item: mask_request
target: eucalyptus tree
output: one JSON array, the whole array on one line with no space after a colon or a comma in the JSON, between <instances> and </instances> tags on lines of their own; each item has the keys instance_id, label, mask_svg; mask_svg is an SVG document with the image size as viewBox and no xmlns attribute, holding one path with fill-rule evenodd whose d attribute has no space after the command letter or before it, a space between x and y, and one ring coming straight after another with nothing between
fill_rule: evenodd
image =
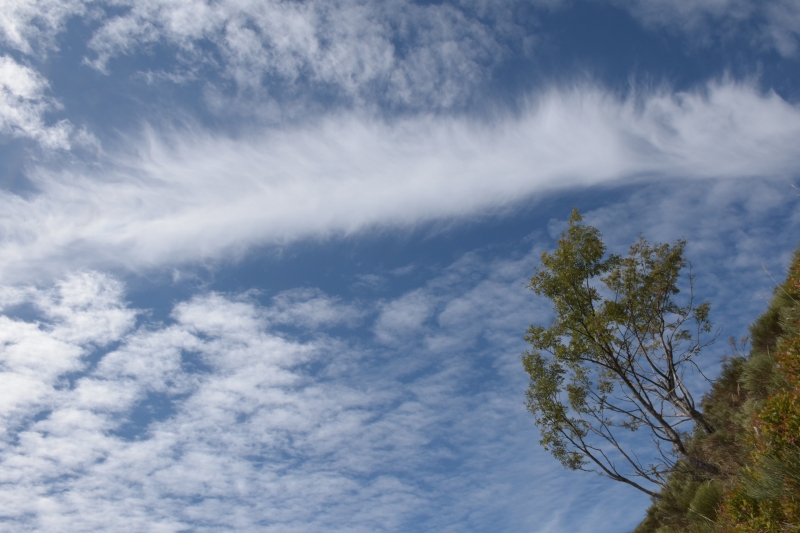
<instances>
[{"instance_id":1,"label":"eucalyptus tree","mask_svg":"<svg viewBox=\"0 0 800 533\"><path fill-rule=\"evenodd\" d=\"M555 317L549 326L531 325L525 337L532 347L523 355L524 368L531 377L526 403L541 430L541 444L569 469L592 471L630 485L654 497L659 487L665 486L666 476L680 460L691 468L714 472L716 468L691 454L687 445L693 426L709 435L715 430L702 413L686 380L693 370L699 371L695 360L702 350L716 340L709 317L710 304L695 302L691 268L686 278L686 293L679 303L681 272L688 264L684 257L685 241L679 240L672 244L651 244L641 238L631 246L628 256L608 255L598 229L583 224L581 215L575 208L555 252L542 254L542 264L530 281L529 288L552 302ZM649 436L649 444L642 445L641 433Z\"/></svg>"}]
</instances>

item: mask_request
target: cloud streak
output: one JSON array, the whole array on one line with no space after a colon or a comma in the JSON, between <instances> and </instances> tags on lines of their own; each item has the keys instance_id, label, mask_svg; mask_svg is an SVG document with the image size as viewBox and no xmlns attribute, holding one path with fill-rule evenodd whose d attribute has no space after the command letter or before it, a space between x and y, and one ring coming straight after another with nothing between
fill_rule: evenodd
<instances>
[{"instance_id":1,"label":"cloud streak","mask_svg":"<svg viewBox=\"0 0 800 533\"><path fill-rule=\"evenodd\" d=\"M721 36L724 41L734 36L749 34L751 40L766 48L773 48L786 57L796 56L800 34L800 8L793 0L771 0L765 1L743 0L706 0L688 3L677 0L610 0L610 3L626 8L635 16L648 25L670 26L686 32L699 42L705 42Z\"/></svg>"},{"instance_id":2,"label":"cloud streak","mask_svg":"<svg viewBox=\"0 0 800 533\"><path fill-rule=\"evenodd\" d=\"M27 199L4 192L0 197L0 270L7 280L41 274L46 265L76 268L110 266L138 269L197 260L214 259L255 246L355 232L378 226L408 226L436 218L468 216L515 205L536 194L572 187L616 183L627 180L732 178L791 175L798 166L797 138L800 133L800 111L773 93L762 94L748 86L720 82L703 92L672 95L660 92L633 100L620 100L591 87L546 93L520 117L500 120L490 125L458 119L413 118L391 124L349 117L325 119L312 126L270 131L262 135L237 140L185 130L168 139L150 132L138 145L139 150L110 156L101 169L37 170L30 175L39 191Z\"/></svg>"}]
</instances>

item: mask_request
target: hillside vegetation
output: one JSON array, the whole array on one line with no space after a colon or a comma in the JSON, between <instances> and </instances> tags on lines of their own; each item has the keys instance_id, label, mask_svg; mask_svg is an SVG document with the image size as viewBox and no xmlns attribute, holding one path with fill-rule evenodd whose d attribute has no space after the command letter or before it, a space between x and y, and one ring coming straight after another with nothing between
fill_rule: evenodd
<instances>
[{"instance_id":1,"label":"hillside vegetation","mask_svg":"<svg viewBox=\"0 0 800 533\"><path fill-rule=\"evenodd\" d=\"M749 339L732 344L732 354L726 358L720 375L702 401L703 411L716 430L711 435L698 431L689 440L690 454L718 467L718 472L710 473L679 462L668 476L667 485L653 501L645 519L632 533L714 533L719 532L764 533L800 531L800 249L794 254L787 279L776 289L768 309L750 326Z\"/></svg>"}]
</instances>

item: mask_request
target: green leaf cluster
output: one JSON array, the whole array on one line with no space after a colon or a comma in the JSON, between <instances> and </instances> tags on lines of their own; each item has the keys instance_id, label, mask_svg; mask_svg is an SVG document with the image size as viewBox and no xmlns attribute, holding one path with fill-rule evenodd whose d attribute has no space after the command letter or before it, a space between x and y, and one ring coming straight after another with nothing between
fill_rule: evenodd
<instances>
[{"instance_id":1,"label":"green leaf cluster","mask_svg":"<svg viewBox=\"0 0 800 533\"><path fill-rule=\"evenodd\" d=\"M703 348L715 338L703 339L712 329L709 303L694 303L691 272L686 280L690 295L678 302L682 270L688 265L684 257L685 241L652 245L642 238L631 246L627 257L607 253L599 230L583 223L579 210L574 210L554 252L542 254L541 266L530 279L529 288L552 303L554 318L550 326L531 324L524 339L532 346L523 356L523 365L530 378L526 404L541 429L541 442L566 468L592 470L652 494L647 484L663 485L676 456L687 456L681 422L692 421L710 433L713 429L696 406L683 378ZM626 443L624 434L645 430L653 440L655 460L644 464Z\"/></svg>"}]
</instances>

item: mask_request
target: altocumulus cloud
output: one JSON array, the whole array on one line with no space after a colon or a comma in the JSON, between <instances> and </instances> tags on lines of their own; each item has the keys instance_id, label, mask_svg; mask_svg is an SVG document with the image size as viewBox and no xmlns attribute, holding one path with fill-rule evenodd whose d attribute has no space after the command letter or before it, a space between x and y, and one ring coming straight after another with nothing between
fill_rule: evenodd
<instances>
[{"instance_id":1,"label":"altocumulus cloud","mask_svg":"<svg viewBox=\"0 0 800 533\"><path fill-rule=\"evenodd\" d=\"M10 56L0 56L0 133L8 136L33 139L46 148L56 148L65 149L70 147L70 137L74 130L66 119L53 124L46 124L44 113L58 107L57 102L46 95L47 83L45 79L32 69L18 63ZM83 137L89 137L84 132Z\"/></svg>"},{"instance_id":2,"label":"altocumulus cloud","mask_svg":"<svg viewBox=\"0 0 800 533\"><path fill-rule=\"evenodd\" d=\"M4 425L1 499L5 517L29 528L54 531L140 529L168 531L186 530L193 523L244 530L297 520L308 512L319 513L343 492L355 500L384 483L400 502L413 498L399 481L377 479L363 486L357 480L359 464L349 467L337 459L335 443L371 431L359 424L380 399L357 390L311 380L297 369L320 354L320 345L288 341L266 332L264 311L250 303L209 294L175 306L172 324L133 329L135 312L124 305L119 282L94 272L70 277L50 290L6 289L3 299L12 306L26 302L35 306L43 320L37 324L4 318L2 380ZM139 435L133 429L136 407L157 401L165 413ZM113 342L119 347L102 350Z\"/></svg>"},{"instance_id":3,"label":"altocumulus cloud","mask_svg":"<svg viewBox=\"0 0 800 533\"><path fill-rule=\"evenodd\" d=\"M72 18L86 16L99 22L90 32L86 63L103 72L110 72L109 62L115 57L134 54L154 43L164 43L174 51L180 67L192 78L201 69L212 69L244 90L270 91L265 78L296 88L297 81L325 85L356 101L373 98L376 92L386 95L386 101L416 107L448 107L463 100L503 53L503 40L507 38L510 15L478 5L420 5L414 2L360 2L345 0L330 2L207 2L200 0L185 2L63 2L19 0L10 3L0 23L0 32L8 45L28 55L40 56L57 48L57 37ZM398 42L404 42L401 52Z\"/></svg>"},{"instance_id":4,"label":"altocumulus cloud","mask_svg":"<svg viewBox=\"0 0 800 533\"><path fill-rule=\"evenodd\" d=\"M473 510L488 484L509 495L511 471L502 467L475 484L472 471L492 457L513 452L513 443L504 439L505 423L485 424L480 438L462 438L471 417L494 419L509 407L490 387L468 401L474 413L466 418L460 412L464 399L454 394L476 370L468 359L443 367L431 364L426 352L393 366L394 352L369 353L345 341L320 334L320 316L338 304L317 291L312 299L285 295L266 308L245 297L207 293L175 305L169 323L135 323L141 312L127 307L121 283L103 274L87 272L69 277L50 288L4 287L1 293L5 313L27 304L36 317L27 321L4 316L0 352L4 432L0 440L0 504L5 519L28 531L214 531L363 531L396 530L416 523L447 527L481 523L498 509ZM430 288L439 309L446 308L454 285L464 286L463 274L479 272L504 286L516 281L530 257L500 268L473 259L460 263ZM269 331L275 315L292 316L299 327L314 326L313 339L301 342ZM519 309L513 299L483 307L502 314ZM459 477L441 471L441 463L466 461ZM440 489L444 486L461 494L457 500ZM370 369L378 364L384 369L377 375Z\"/></svg>"},{"instance_id":5,"label":"altocumulus cloud","mask_svg":"<svg viewBox=\"0 0 800 533\"><path fill-rule=\"evenodd\" d=\"M235 101L244 98L243 112L253 113L253 101L285 98L295 92L302 99L321 87L352 103L396 105L418 110L447 109L463 105L506 59L518 53L530 54L540 43L535 16L520 15L532 6L542 12L566 10L572 3L559 0L485 2L461 1L423 4L405 0L385 2L351 0L291 2L207 2L203 0L135 2L99 2L39 0L15 0L7 3L0 21L0 37L7 46L35 60L59 51L59 40L72 20L89 22L80 38L87 43L83 63L109 75L114 58L137 55L155 45L167 47L168 65L153 66L142 72L148 79L184 83L202 81L207 105L218 113L229 114L236 106ZM647 24L686 29L692 38L708 39L707 33L724 33L721 39L742 38L793 57L800 28L800 10L792 0L718 0L686 3L675 0L611 0L595 2L620 7ZM230 82L238 89L234 98L225 87Z\"/></svg>"}]
</instances>

